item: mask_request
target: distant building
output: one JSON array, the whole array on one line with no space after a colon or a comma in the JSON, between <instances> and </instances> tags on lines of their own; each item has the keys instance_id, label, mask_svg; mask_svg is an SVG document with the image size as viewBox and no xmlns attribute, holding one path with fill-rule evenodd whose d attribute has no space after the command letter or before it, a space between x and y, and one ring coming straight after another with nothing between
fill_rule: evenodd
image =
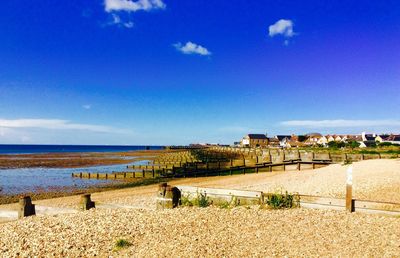
<instances>
[{"instance_id":1,"label":"distant building","mask_svg":"<svg viewBox=\"0 0 400 258\"><path fill-rule=\"evenodd\" d=\"M392 134L382 139L382 142L386 142L394 144L400 144L400 135L396 135Z\"/></svg>"},{"instance_id":2,"label":"distant building","mask_svg":"<svg viewBox=\"0 0 400 258\"><path fill-rule=\"evenodd\" d=\"M289 143L291 140L292 136L288 135L277 135L276 137L279 141L279 143L280 147L289 148L290 148L290 144Z\"/></svg>"},{"instance_id":3,"label":"distant building","mask_svg":"<svg viewBox=\"0 0 400 258\"><path fill-rule=\"evenodd\" d=\"M318 142L323 136L319 133L308 133L310 134L306 134L305 137L307 138L304 142L305 145L314 145L318 144Z\"/></svg>"},{"instance_id":4,"label":"distant building","mask_svg":"<svg viewBox=\"0 0 400 258\"><path fill-rule=\"evenodd\" d=\"M262 134L249 134L245 136L244 136L241 142L242 146L249 147L264 147L268 146L268 139L266 135Z\"/></svg>"},{"instance_id":5,"label":"distant building","mask_svg":"<svg viewBox=\"0 0 400 258\"><path fill-rule=\"evenodd\" d=\"M272 138L268 138L268 146L273 147L280 147L280 143L279 139L275 137L270 137Z\"/></svg>"}]
</instances>

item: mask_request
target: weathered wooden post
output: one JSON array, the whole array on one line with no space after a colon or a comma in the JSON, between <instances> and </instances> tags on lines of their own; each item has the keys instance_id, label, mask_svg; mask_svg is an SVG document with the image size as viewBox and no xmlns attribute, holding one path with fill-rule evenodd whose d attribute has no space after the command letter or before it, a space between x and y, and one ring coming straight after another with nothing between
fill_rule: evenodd
<instances>
[{"instance_id":1,"label":"weathered wooden post","mask_svg":"<svg viewBox=\"0 0 400 258\"><path fill-rule=\"evenodd\" d=\"M157 198L156 208L159 209L163 209L164 207L164 201L165 193L167 185L167 183L160 183L158 186L158 190L156 200Z\"/></svg>"},{"instance_id":2,"label":"weathered wooden post","mask_svg":"<svg viewBox=\"0 0 400 258\"><path fill-rule=\"evenodd\" d=\"M180 204L179 203L181 197L181 193L177 187L173 187L169 185L166 183L161 183L158 188L157 197L157 201L156 208L159 209L171 209L176 207Z\"/></svg>"},{"instance_id":3,"label":"weathered wooden post","mask_svg":"<svg viewBox=\"0 0 400 258\"><path fill-rule=\"evenodd\" d=\"M20 219L24 217L35 215L36 215L35 209L35 205L33 204L32 203L30 196L23 196L19 199L18 218Z\"/></svg>"},{"instance_id":4,"label":"weathered wooden post","mask_svg":"<svg viewBox=\"0 0 400 258\"><path fill-rule=\"evenodd\" d=\"M145 178L145 169L143 169L142 172L142 177Z\"/></svg>"},{"instance_id":5,"label":"weathered wooden post","mask_svg":"<svg viewBox=\"0 0 400 258\"><path fill-rule=\"evenodd\" d=\"M84 210L88 210L92 208L95 208L95 201L94 203L91 199L91 194L83 194L85 195L81 195L81 208Z\"/></svg>"},{"instance_id":6,"label":"weathered wooden post","mask_svg":"<svg viewBox=\"0 0 400 258\"><path fill-rule=\"evenodd\" d=\"M354 205L355 201L352 196L352 189L353 179L352 170L353 168L351 164L347 169L347 173L346 188L346 211L350 212L350 213L355 211L355 209Z\"/></svg>"},{"instance_id":7,"label":"weathered wooden post","mask_svg":"<svg viewBox=\"0 0 400 258\"><path fill-rule=\"evenodd\" d=\"M155 169L153 165L152 168L152 177L155 178Z\"/></svg>"},{"instance_id":8,"label":"weathered wooden post","mask_svg":"<svg viewBox=\"0 0 400 258\"><path fill-rule=\"evenodd\" d=\"M96 179L99 179L99 173L96 174Z\"/></svg>"}]
</instances>

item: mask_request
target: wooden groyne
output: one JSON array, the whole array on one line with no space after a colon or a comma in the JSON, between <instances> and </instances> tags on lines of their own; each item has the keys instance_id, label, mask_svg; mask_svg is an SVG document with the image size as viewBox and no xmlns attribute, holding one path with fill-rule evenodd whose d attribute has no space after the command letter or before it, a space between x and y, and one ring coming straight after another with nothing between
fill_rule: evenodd
<instances>
[{"instance_id":1,"label":"wooden groyne","mask_svg":"<svg viewBox=\"0 0 400 258\"><path fill-rule=\"evenodd\" d=\"M196 148L190 149L184 149L163 154L157 157L150 163L142 165L127 166L127 170L136 170L134 171L104 173L72 173L73 177L93 179L115 179L122 180L136 178L155 178L212 176L267 172L278 171L312 169L319 168L334 163L352 162L371 159L393 158L399 156L396 154L365 154L322 152L298 150L264 149L239 148L215 146L201 149Z\"/></svg>"}]
</instances>

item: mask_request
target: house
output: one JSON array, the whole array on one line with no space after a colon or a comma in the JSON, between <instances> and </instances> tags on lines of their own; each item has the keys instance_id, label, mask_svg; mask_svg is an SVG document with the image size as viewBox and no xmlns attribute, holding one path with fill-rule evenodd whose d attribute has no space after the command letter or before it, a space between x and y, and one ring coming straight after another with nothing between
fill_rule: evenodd
<instances>
[{"instance_id":1,"label":"house","mask_svg":"<svg viewBox=\"0 0 400 258\"><path fill-rule=\"evenodd\" d=\"M365 142L375 142L376 134L367 134L364 132L362 132L362 140Z\"/></svg>"},{"instance_id":2,"label":"house","mask_svg":"<svg viewBox=\"0 0 400 258\"><path fill-rule=\"evenodd\" d=\"M268 139L266 135L262 134L249 134L245 136L244 136L241 142L241 145L247 147L264 147L268 146Z\"/></svg>"},{"instance_id":3,"label":"house","mask_svg":"<svg viewBox=\"0 0 400 258\"><path fill-rule=\"evenodd\" d=\"M288 146L289 142L290 142L292 137L289 135L278 135L275 137L279 140L279 144L280 146L286 148L284 147L289 147L290 149L290 146Z\"/></svg>"},{"instance_id":4,"label":"house","mask_svg":"<svg viewBox=\"0 0 400 258\"><path fill-rule=\"evenodd\" d=\"M272 138L268 138L268 146L271 147L280 147L280 143L279 139L278 139L275 137L270 137Z\"/></svg>"},{"instance_id":5,"label":"house","mask_svg":"<svg viewBox=\"0 0 400 258\"><path fill-rule=\"evenodd\" d=\"M305 137L307 138L304 142L304 144L309 145L314 145L318 144L318 141L322 138L320 137L324 137L321 134L317 133L308 133L310 134L306 134Z\"/></svg>"},{"instance_id":6,"label":"house","mask_svg":"<svg viewBox=\"0 0 400 258\"><path fill-rule=\"evenodd\" d=\"M331 135L326 135L328 136L325 136L327 140L327 142L330 142L335 141L335 137Z\"/></svg>"},{"instance_id":7,"label":"house","mask_svg":"<svg viewBox=\"0 0 400 258\"><path fill-rule=\"evenodd\" d=\"M337 135L334 137L334 141L339 142L341 142L343 138L341 137L343 136Z\"/></svg>"},{"instance_id":8,"label":"house","mask_svg":"<svg viewBox=\"0 0 400 258\"><path fill-rule=\"evenodd\" d=\"M400 135L396 135L392 134L384 138L382 142L386 142L394 144L400 144Z\"/></svg>"},{"instance_id":9,"label":"house","mask_svg":"<svg viewBox=\"0 0 400 258\"><path fill-rule=\"evenodd\" d=\"M318 139L317 144L322 145L324 146L328 144L329 141L327 137L326 136L322 136L322 137ZM333 137L330 136L331 139L332 137L331 141L333 141Z\"/></svg>"}]
</instances>

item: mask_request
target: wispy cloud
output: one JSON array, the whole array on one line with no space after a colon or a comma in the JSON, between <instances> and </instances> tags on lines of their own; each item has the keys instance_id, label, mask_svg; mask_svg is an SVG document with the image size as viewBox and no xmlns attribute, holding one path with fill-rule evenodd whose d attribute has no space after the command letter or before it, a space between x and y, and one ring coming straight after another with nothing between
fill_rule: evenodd
<instances>
[{"instance_id":1,"label":"wispy cloud","mask_svg":"<svg viewBox=\"0 0 400 258\"><path fill-rule=\"evenodd\" d=\"M113 19L107 24L105 25L115 25L121 27L128 28L133 28L134 24L132 21L122 21L121 17L118 15L113 13L111 18Z\"/></svg>"},{"instance_id":2,"label":"wispy cloud","mask_svg":"<svg viewBox=\"0 0 400 258\"><path fill-rule=\"evenodd\" d=\"M83 108L87 110L91 109L92 106L89 104L84 104L86 105L82 105L82 109Z\"/></svg>"},{"instance_id":3,"label":"wispy cloud","mask_svg":"<svg viewBox=\"0 0 400 258\"><path fill-rule=\"evenodd\" d=\"M179 42L173 45L176 49L184 54L196 54L206 56L208 56L212 54L208 49L202 46L192 42L188 41L185 45L181 45L183 44Z\"/></svg>"},{"instance_id":4,"label":"wispy cloud","mask_svg":"<svg viewBox=\"0 0 400 258\"><path fill-rule=\"evenodd\" d=\"M108 126L76 123L67 120L55 119L16 119L12 120L8 119L0 119L0 127L7 128L34 128L56 130L78 130L94 132L103 133L130 133L130 130L120 129Z\"/></svg>"},{"instance_id":5,"label":"wispy cloud","mask_svg":"<svg viewBox=\"0 0 400 258\"><path fill-rule=\"evenodd\" d=\"M337 119L335 120L293 120L280 122L280 125L288 127L293 127L314 128L339 128L362 127L396 127L400 126L400 120L353 120Z\"/></svg>"},{"instance_id":6,"label":"wispy cloud","mask_svg":"<svg viewBox=\"0 0 400 258\"><path fill-rule=\"evenodd\" d=\"M105 9L107 12L118 11L134 12L142 10L145 11L149 11L155 9L164 9L167 7L166 6L162 0L139 0L135 1L131 0L105 0L104 5L105 3Z\"/></svg>"}]
</instances>

